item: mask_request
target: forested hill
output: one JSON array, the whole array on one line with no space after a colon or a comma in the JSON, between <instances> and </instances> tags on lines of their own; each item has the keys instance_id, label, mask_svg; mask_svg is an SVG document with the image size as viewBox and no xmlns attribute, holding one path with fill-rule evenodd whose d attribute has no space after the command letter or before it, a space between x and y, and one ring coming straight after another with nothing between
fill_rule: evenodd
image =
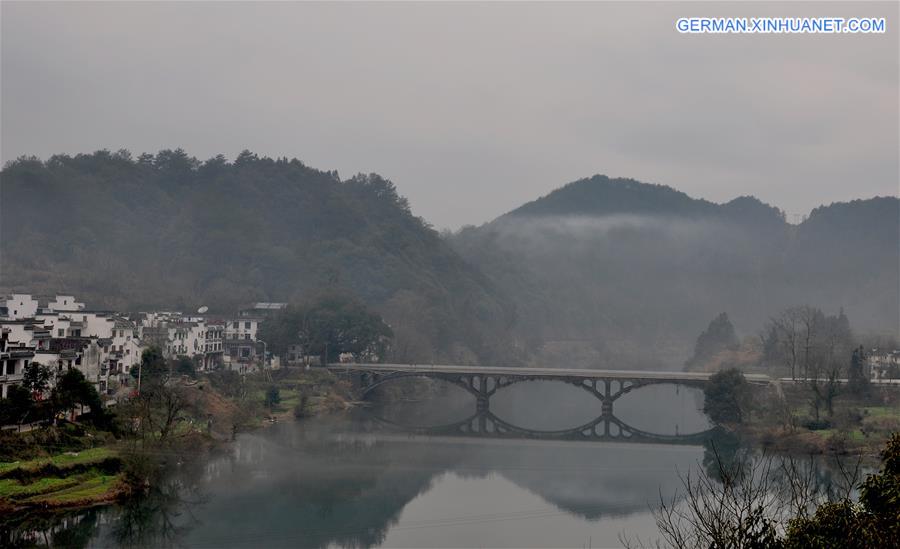
<instances>
[{"instance_id":1,"label":"forested hill","mask_svg":"<svg viewBox=\"0 0 900 549\"><path fill-rule=\"evenodd\" d=\"M201 162L179 150L132 158L126 152L53 157L48 160L23 159L7 164L2 173L2 203L0 207L0 291L73 292L93 306L130 310L154 306L190 311L202 305L225 314L250 301L298 301L327 286L349 289L383 314L396 334L397 359L491 360L504 353L505 337L513 312L497 295L490 282L463 261L427 224L412 215L405 199L398 195L392 183L374 174L341 181L335 173L312 169L297 160L261 158L246 151L230 164L222 156Z\"/></svg>"},{"instance_id":2,"label":"forested hill","mask_svg":"<svg viewBox=\"0 0 900 549\"><path fill-rule=\"evenodd\" d=\"M501 218L545 217L562 216L570 217L582 215L593 217L608 215L644 215L688 217L692 216L727 217L731 219L761 224L766 223L783 224L782 214L778 209L765 204L753 197L746 196L737 198L723 205L716 204L705 200L692 198L686 194L664 185L642 183L632 179L613 179L600 175L576 181L553 191L547 195L517 208Z\"/></svg>"},{"instance_id":3,"label":"forested hill","mask_svg":"<svg viewBox=\"0 0 900 549\"><path fill-rule=\"evenodd\" d=\"M123 152L19 160L6 165L0 177L0 291L64 292L77 294L94 306L125 310L160 307L191 311L204 304L223 314L252 301L299 301L324 288L349 289L382 314L395 331L394 360L514 363L523 344L537 363L612 367L678 367L687 358L698 333L717 315L726 310L743 336L757 333L765 320L787 306L807 303L835 313L843 306L855 329L897 333L900 278L897 261L900 209L897 198L878 198L820 207L801 225L786 224L779 210L748 196L722 204L696 199L668 187L600 176L574 182L478 228L466 228L446 241L413 214L390 182L374 174L342 180L335 173L312 169L297 160L261 158L246 151L231 163L220 157L201 162L178 150L133 158Z\"/></svg>"},{"instance_id":4,"label":"forested hill","mask_svg":"<svg viewBox=\"0 0 900 549\"><path fill-rule=\"evenodd\" d=\"M518 309L516 330L523 341L533 342L532 351L540 362L568 361L582 366L679 367L688 356L695 337L719 313L727 311L743 336L756 334L766 319L788 306L807 303L835 313L843 306L855 329L897 333L898 273L898 199L890 197L843 203L817 208L802 225L786 224L780 211L752 197L741 197L721 205L694 198L668 187L597 176L568 184L485 225L463 229L451 239L458 252L505 290Z\"/></svg>"}]
</instances>

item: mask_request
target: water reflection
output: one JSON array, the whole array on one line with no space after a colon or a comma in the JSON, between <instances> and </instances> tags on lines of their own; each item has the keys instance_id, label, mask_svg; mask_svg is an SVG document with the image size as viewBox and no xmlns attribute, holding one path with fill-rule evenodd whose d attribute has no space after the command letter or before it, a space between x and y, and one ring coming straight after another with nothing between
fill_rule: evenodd
<instances>
[{"instance_id":1,"label":"water reflection","mask_svg":"<svg viewBox=\"0 0 900 549\"><path fill-rule=\"evenodd\" d=\"M159 547L176 545L199 521L192 511L204 502L203 484L199 483L202 466L201 462L195 462L183 470L172 473L156 482L144 497L130 500L123 504L110 509L104 514L102 524L109 529L108 539L119 547L133 547L150 546Z\"/></svg>"},{"instance_id":2,"label":"water reflection","mask_svg":"<svg viewBox=\"0 0 900 549\"><path fill-rule=\"evenodd\" d=\"M738 462L752 454L730 438L695 447L637 444L438 438L426 438L389 432L363 414L350 416L280 424L263 431L241 435L228 455L180 468L139 502L3 526L1 546L61 545L75 547L131 546L136 547L369 547L522 546L615 546L622 531L649 537L656 531L649 509L660 497L671 498L680 486L678 472L711 465L713 455ZM834 480L820 462L809 462L813 473L821 477L823 490Z\"/></svg>"},{"instance_id":3,"label":"water reflection","mask_svg":"<svg viewBox=\"0 0 900 549\"><path fill-rule=\"evenodd\" d=\"M0 547L83 547L94 546L102 539L102 546L137 547L164 547L176 545L198 522L192 513L193 508L204 503L203 488L203 471L207 464L204 460L181 460L170 463L159 475L142 497L131 499L122 504L71 512L35 512L0 522Z\"/></svg>"},{"instance_id":4,"label":"water reflection","mask_svg":"<svg viewBox=\"0 0 900 549\"><path fill-rule=\"evenodd\" d=\"M398 400L395 394L381 402L377 397L369 410L372 417L387 426L432 436L452 436L587 441L618 441L676 444L700 444L712 436L710 423L702 411L702 390L671 384L653 385L626 392L622 398L605 402L580 386L558 381L532 380L515 384L500 391L487 401L476 404L472 398L460 398L461 389L447 390L447 383L430 381L418 383L421 392L429 393L428 398L417 401L409 399ZM402 393L411 382L406 378L386 386Z\"/></svg>"}]
</instances>

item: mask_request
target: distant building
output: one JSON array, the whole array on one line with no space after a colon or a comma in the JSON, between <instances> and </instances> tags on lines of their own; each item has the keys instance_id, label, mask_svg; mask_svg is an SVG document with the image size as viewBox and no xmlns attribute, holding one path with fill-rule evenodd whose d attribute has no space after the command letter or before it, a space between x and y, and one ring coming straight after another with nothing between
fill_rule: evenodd
<instances>
[{"instance_id":1,"label":"distant building","mask_svg":"<svg viewBox=\"0 0 900 549\"><path fill-rule=\"evenodd\" d=\"M48 309L55 311L76 311L85 309L85 304L75 300L74 296L68 295L57 295L54 301L48 303Z\"/></svg>"},{"instance_id":2,"label":"distant building","mask_svg":"<svg viewBox=\"0 0 900 549\"><path fill-rule=\"evenodd\" d=\"M269 316L285 308L287 303L258 302L242 310L232 319L222 320L202 315L186 315L176 311L157 311L141 313L131 318L112 311L91 309L71 295L56 295L50 298L35 297L30 294L13 294L0 298L0 327L4 335L4 353L0 371L4 397L10 385L20 382L25 366L32 361L48 366L57 376L71 368L77 368L96 386L101 395L115 395L132 383L130 371L140 363L143 351L150 346L157 346L167 359L190 358L199 370L209 370L222 365L246 371L266 364L266 344L258 338L259 326Z\"/></svg>"},{"instance_id":3,"label":"distant building","mask_svg":"<svg viewBox=\"0 0 900 549\"><path fill-rule=\"evenodd\" d=\"M33 361L49 367L57 376L71 368L77 368L93 383L101 395L112 395L119 386L128 384L129 369L139 362L142 351L142 345L136 333L135 324L127 319L110 311L88 310L71 295L59 295L47 300L47 307L41 307L38 299L34 298L29 294L15 294L6 300L7 306L12 305L15 314L0 318L0 327L7 332L7 342L13 342L20 347L31 347L34 352Z\"/></svg>"},{"instance_id":4,"label":"distant building","mask_svg":"<svg viewBox=\"0 0 900 549\"><path fill-rule=\"evenodd\" d=\"M873 349L868 353L866 358L870 379L874 381L885 379L900 379L900 350L885 350Z\"/></svg>"},{"instance_id":5,"label":"distant building","mask_svg":"<svg viewBox=\"0 0 900 549\"><path fill-rule=\"evenodd\" d=\"M243 316L229 320L225 324L225 338L231 340L239 340L256 341L259 328L261 323L264 319L263 317Z\"/></svg>"},{"instance_id":6,"label":"distant building","mask_svg":"<svg viewBox=\"0 0 900 549\"><path fill-rule=\"evenodd\" d=\"M9 338L9 331L4 329L0 331L0 397L6 398L10 387L21 384L25 368L30 364L34 356L34 348L24 345L19 342L12 342Z\"/></svg>"},{"instance_id":7,"label":"distant building","mask_svg":"<svg viewBox=\"0 0 900 549\"><path fill-rule=\"evenodd\" d=\"M59 357L63 362L57 364L56 372L61 373L67 368L75 368L81 371L85 378L94 385L100 395L109 395L111 377L117 384L120 372L110 372L110 363L109 358L110 340L93 337L72 337L70 338L52 338L48 351L55 354L45 354L47 358ZM53 365L43 364L49 366Z\"/></svg>"},{"instance_id":8,"label":"distant building","mask_svg":"<svg viewBox=\"0 0 900 549\"><path fill-rule=\"evenodd\" d=\"M288 305L287 303L273 302L258 302L239 311L239 316L260 317L266 318L271 316L286 308Z\"/></svg>"},{"instance_id":9,"label":"distant building","mask_svg":"<svg viewBox=\"0 0 900 549\"><path fill-rule=\"evenodd\" d=\"M261 323L265 320L265 316L251 316L245 309L236 317L225 322L224 340L225 348L225 358L226 366L245 372L263 361L263 354L266 350L263 342L259 340L258 335ZM284 305L282 304L266 304L259 303L255 305Z\"/></svg>"},{"instance_id":10,"label":"distant building","mask_svg":"<svg viewBox=\"0 0 900 549\"><path fill-rule=\"evenodd\" d=\"M13 319L32 318L42 312L65 311L69 312L81 310L85 308L85 304L77 301L74 296L68 295L57 295L52 299L45 299L46 306L41 307L39 299L29 294L13 294L4 300L0 301L0 316Z\"/></svg>"},{"instance_id":11,"label":"distant building","mask_svg":"<svg viewBox=\"0 0 900 549\"><path fill-rule=\"evenodd\" d=\"M159 347L165 357L172 359L185 357L192 359L199 370L210 370L222 362L225 347L224 342L225 322L200 316L184 316L179 313L165 312L156 313L144 313L140 326L141 339L144 344Z\"/></svg>"},{"instance_id":12,"label":"distant building","mask_svg":"<svg viewBox=\"0 0 900 549\"><path fill-rule=\"evenodd\" d=\"M5 306L7 310L7 316L12 319L21 319L34 317L38 310L38 301L29 294L13 294L5 301Z\"/></svg>"},{"instance_id":13,"label":"distant building","mask_svg":"<svg viewBox=\"0 0 900 549\"><path fill-rule=\"evenodd\" d=\"M291 365L316 366L321 365L321 357L318 355L309 355L304 346L297 344L293 344L288 346L286 351L282 357L281 357L286 364Z\"/></svg>"}]
</instances>

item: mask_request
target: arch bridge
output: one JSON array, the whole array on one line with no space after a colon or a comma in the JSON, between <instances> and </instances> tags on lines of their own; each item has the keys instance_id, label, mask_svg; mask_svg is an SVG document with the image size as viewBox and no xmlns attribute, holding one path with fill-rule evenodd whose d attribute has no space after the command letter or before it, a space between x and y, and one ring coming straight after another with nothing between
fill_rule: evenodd
<instances>
[{"instance_id":1,"label":"arch bridge","mask_svg":"<svg viewBox=\"0 0 900 549\"><path fill-rule=\"evenodd\" d=\"M613 405L616 400L635 389L654 384L672 384L696 387L703 387L712 375L706 373L542 368L521 368L478 366L440 365L358 364L335 364L328 367L333 373L347 377L364 398L380 386L402 378L419 377L441 380L459 387L473 395L476 401L476 412L469 418L445 425L426 427L403 426L378 418L382 422L424 434L572 440L627 440L637 442L656 442L697 444L709 437L708 432L685 435L668 435L649 433L627 425L613 415ZM490 411L490 399L497 391L514 384L529 381L555 381L570 384L589 393L601 401L601 415L588 423L567 429L547 431L519 427L496 416ZM769 383L768 376L746 375L749 382L756 383Z\"/></svg>"}]
</instances>

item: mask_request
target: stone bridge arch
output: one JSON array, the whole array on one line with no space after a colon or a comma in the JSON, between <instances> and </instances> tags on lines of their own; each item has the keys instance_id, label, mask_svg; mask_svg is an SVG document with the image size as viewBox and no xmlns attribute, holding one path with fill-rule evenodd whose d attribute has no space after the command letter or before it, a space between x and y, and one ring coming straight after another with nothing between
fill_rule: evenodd
<instances>
[{"instance_id":1,"label":"stone bridge arch","mask_svg":"<svg viewBox=\"0 0 900 549\"><path fill-rule=\"evenodd\" d=\"M355 365L340 366L335 365L328 368L334 373L348 376L364 399L377 388L400 379L419 377L440 380L460 388L476 398L476 409L473 415L460 421L432 427L402 426L386 419L373 416L380 422L409 431L437 435L491 436L564 440L629 440L641 442L684 443L695 444L710 437L710 431L685 435L669 435L647 432L627 424L613 414L613 403L623 396L637 389L651 385L671 384L692 387L703 387L709 375L672 372L558 370L548 369L471 367L457 366ZM586 423L566 429L540 430L518 426L495 415L490 409L490 398L503 388L530 381L554 381L572 385L589 393L601 401L601 415ZM758 376L757 382L766 382L766 376Z\"/></svg>"},{"instance_id":2,"label":"stone bridge arch","mask_svg":"<svg viewBox=\"0 0 900 549\"><path fill-rule=\"evenodd\" d=\"M604 414L584 424L562 429L533 429L519 426L497 416L489 410L479 410L467 418L453 422L430 426L417 426L405 425L376 415L370 412L370 416L379 423L401 431L430 436L493 438L575 441L615 441L641 443L657 443L687 445L696 445L703 444L715 434L715 428L694 433L673 435L653 433L633 427L612 415Z\"/></svg>"},{"instance_id":3,"label":"stone bridge arch","mask_svg":"<svg viewBox=\"0 0 900 549\"><path fill-rule=\"evenodd\" d=\"M673 384L696 387L703 386L703 382L677 381L666 379L581 376L542 374L499 374L487 372L483 373L452 373L424 369L413 371L377 372L355 371L349 375L357 376L353 381L364 399L372 393L376 388L400 379L418 377L441 380L461 388L474 396L478 400L487 400L498 391L515 384L534 381L550 381L561 382L584 390L600 400L604 406L611 407L614 401L636 389L655 384Z\"/></svg>"}]
</instances>

